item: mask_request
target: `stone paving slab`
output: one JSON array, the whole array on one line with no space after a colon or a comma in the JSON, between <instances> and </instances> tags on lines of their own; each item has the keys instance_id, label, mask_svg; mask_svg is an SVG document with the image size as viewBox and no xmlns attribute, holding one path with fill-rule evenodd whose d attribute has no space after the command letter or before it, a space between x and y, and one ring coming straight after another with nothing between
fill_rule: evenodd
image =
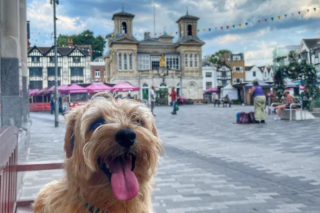
<instances>
[{"instance_id":1,"label":"stone paving slab","mask_svg":"<svg viewBox=\"0 0 320 213\"><path fill-rule=\"evenodd\" d=\"M302 212L307 213L320 213L320 124L320 119L305 121L274 121L271 116L267 116L267 125L241 125L235 124L235 113L243 111L249 112L253 109L249 107L215 108L211 105L198 105L196 106L182 106L176 116L170 114L171 108L167 107L156 107L155 112L158 132L165 145L165 156L161 161L156 178L156 187L153 199L153 203L157 213L193 213L197 212L224 213L247 213L251 212L276 213ZM29 149L29 161L63 159L63 149L64 125L62 121L59 128L53 128L53 115L42 113L32 113L33 125L31 131L31 141ZM34 198L42 186L50 181L63 176L64 172L60 170L25 173L23 189L20 194L21 198Z\"/></svg>"}]
</instances>

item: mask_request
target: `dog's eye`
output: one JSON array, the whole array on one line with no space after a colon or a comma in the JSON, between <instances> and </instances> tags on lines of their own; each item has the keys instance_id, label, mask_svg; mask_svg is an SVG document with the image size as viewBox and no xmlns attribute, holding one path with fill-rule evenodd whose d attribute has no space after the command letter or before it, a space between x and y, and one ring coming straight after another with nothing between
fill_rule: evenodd
<instances>
[{"instance_id":1,"label":"dog's eye","mask_svg":"<svg viewBox=\"0 0 320 213\"><path fill-rule=\"evenodd\" d=\"M90 130L94 131L95 130L100 126L106 123L102 118L100 119L99 119L94 122L90 125Z\"/></svg>"},{"instance_id":2,"label":"dog's eye","mask_svg":"<svg viewBox=\"0 0 320 213\"><path fill-rule=\"evenodd\" d=\"M143 124L142 120L138 119L134 119L134 124L135 124L143 126Z\"/></svg>"}]
</instances>

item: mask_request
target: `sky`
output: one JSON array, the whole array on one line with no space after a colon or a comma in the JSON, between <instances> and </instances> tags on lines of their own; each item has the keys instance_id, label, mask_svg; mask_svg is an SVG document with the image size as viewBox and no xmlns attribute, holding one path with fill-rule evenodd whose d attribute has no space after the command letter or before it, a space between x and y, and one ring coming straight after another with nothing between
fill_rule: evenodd
<instances>
[{"instance_id":1,"label":"sky","mask_svg":"<svg viewBox=\"0 0 320 213\"><path fill-rule=\"evenodd\" d=\"M61 0L57 8L57 34L77 34L88 29L93 31L95 35L105 35L113 32L114 25L112 19L113 14L121 11L124 4L124 11L135 15L133 22L133 34L138 40L142 40L144 32L150 32L153 36L153 13L155 8L156 33L171 33L177 39L178 26L176 22L181 16L185 15L187 10L189 14L200 18L198 22L198 37L206 43L202 48L203 56L210 55L221 49L228 49L235 53L245 53L246 65L255 65L260 66L272 64L272 51L277 47L282 47L288 45L300 45L302 38L320 38L320 0L194 0L77 0ZM52 34L53 30L53 10L49 0L27 0L27 17L31 25L31 45L44 46L51 46L53 42Z\"/></svg>"}]
</instances>

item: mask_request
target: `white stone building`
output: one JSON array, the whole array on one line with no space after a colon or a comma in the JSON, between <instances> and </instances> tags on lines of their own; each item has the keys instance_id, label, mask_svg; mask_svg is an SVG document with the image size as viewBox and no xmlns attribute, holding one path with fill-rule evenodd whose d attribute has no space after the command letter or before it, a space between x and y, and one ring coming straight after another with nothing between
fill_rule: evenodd
<instances>
[{"instance_id":1,"label":"white stone building","mask_svg":"<svg viewBox=\"0 0 320 213\"><path fill-rule=\"evenodd\" d=\"M318 75L320 75L320 38L315 38L313 39L302 39L300 46L300 48L301 60L305 60L308 64L312 63L315 67L318 72Z\"/></svg>"},{"instance_id":2,"label":"white stone building","mask_svg":"<svg viewBox=\"0 0 320 213\"><path fill-rule=\"evenodd\" d=\"M58 47L57 53L58 63L58 85L64 84L79 83L89 83L92 81L91 76L91 70L90 66L91 58L91 46L83 45L79 45L81 46ZM28 77L29 85L30 89L36 89L49 88L55 85L55 66L54 47L39 47L35 46L33 47L29 47L28 54L27 64L29 72L28 73Z\"/></svg>"},{"instance_id":3,"label":"white stone building","mask_svg":"<svg viewBox=\"0 0 320 213\"><path fill-rule=\"evenodd\" d=\"M273 82L273 68L264 66L258 67L254 65L255 66L246 66L246 78L245 76L246 82L251 82L255 79L257 79L261 81L268 82Z\"/></svg>"},{"instance_id":4,"label":"white stone building","mask_svg":"<svg viewBox=\"0 0 320 213\"><path fill-rule=\"evenodd\" d=\"M215 65L209 64L203 64L202 68L203 84L203 90L206 90L212 88L216 88L217 86L217 67Z\"/></svg>"},{"instance_id":5,"label":"white stone building","mask_svg":"<svg viewBox=\"0 0 320 213\"><path fill-rule=\"evenodd\" d=\"M131 93L138 98L148 100L151 86L155 87L158 94L157 99L157 104L165 105L170 103L170 96L167 95L171 92L171 87L176 87L179 94L186 98L196 99L202 97L203 90L202 83L202 47L205 43L197 37L197 22L199 18L189 15L182 16L176 23L178 24L179 37L178 41L173 42L173 37L165 33L161 36L157 38L151 38L150 33L146 32L144 40L138 41L133 35L133 29L132 27L134 15L123 11L113 15L114 27L113 37L108 37L108 48L109 52L105 58L106 64L106 81L111 83L126 82L141 88L140 92ZM165 64L168 70L164 77L159 71L161 55L165 57ZM182 88L180 86L182 81Z\"/></svg>"}]
</instances>

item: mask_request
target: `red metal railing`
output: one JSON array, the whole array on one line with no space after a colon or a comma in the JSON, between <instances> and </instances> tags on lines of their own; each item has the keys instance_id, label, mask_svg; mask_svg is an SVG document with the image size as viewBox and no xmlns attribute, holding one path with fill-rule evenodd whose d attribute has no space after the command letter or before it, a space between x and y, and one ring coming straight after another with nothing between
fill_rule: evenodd
<instances>
[{"instance_id":1,"label":"red metal railing","mask_svg":"<svg viewBox=\"0 0 320 213\"><path fill-rule=\"evenodd\" d=\"M0 213L14 213L15 209L17 193L17 155L18 133L18 128L14 127L7 127L3 128L0 128Z\"/></svg>"}]
</instances>

